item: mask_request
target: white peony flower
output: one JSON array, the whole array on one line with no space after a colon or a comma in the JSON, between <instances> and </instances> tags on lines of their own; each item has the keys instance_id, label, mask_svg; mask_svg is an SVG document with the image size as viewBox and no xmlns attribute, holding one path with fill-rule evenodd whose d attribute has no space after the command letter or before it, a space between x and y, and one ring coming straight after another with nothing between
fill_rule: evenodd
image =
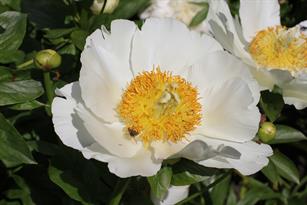
<instances>
[{"instance_id":1,"label":"white peony flower","mask_svg":"<svg viewBox=\"0 0 307 205\"><path fill-rule=\"evenodd\" d=\"M143 19L149 18L152 17L163 17L174 18L178 20L179 20L187 25L189 25L194 17L199 12L204 8L202 4L208 2L208 0L151 0L151 5L139 16ZM195 28L196 29L204 30L202 26L200 25Z\"/></svg>"},{"instance_id":2,"label":"white peony flower","mask_svg":"<svg viewBox=\"0 0 307 205\"><path fill-rule=\"evenodd\" d=\"M82 66L79 81L67 85L57 91L57 95L52 104L53 121L55 130L65 145L81 151L85 158L91 158L108 163L109 171L121 177L126 177L138 175L145 176L154 175L159 170L164 159L178 157L185 157L205 166L223 168L233 168L246 175L255 173L268 163L267 157L273 153L270 146L252 141L258 129L260 114L255 104L259 101L259 92L245 65L226 52L222 51L220 46L213 38L191 31L183 24L173 19L147 19L140 31L133 21L117 20L112 22L110 34L105 28L97 30L87 38L86 45L81 57Z\"/></svg>"},{"instance_id":3,"label":"white peony flower","mask_svg":"<svg viewBox=\"0 0 307 205\"><path fill-rule=\"evenodd\" d=\"M151 196L152 202L153 200L154 205L173 205L181 201L187 197L189 193L189 185L185 185L187 186L170 186L168 190L167 191L165 198L162 200L157 199L154 195Z\"/></svg>"},{"instance_id":4,"label":"white peony flower","mask_svg":"<svg viewBox=\"0 0 307 205\"><path fill-rule=\"evenodd\" d=\"M280 8L278 0L241 0L239 13L241 22L241 25L238 19L232 17L226 1L222 0L211 0L207 19L211 27L211 31L216 39L222 44L224 48L248 64L251 72L262 88L263 89L272 89L276 85L282 88L284 99L287 104L293 104L297 109L301 109L307 106L307 46L307 36L306 32L307 20L292 28L287 28L280 25Z\"/></svg>"}]
</instances>

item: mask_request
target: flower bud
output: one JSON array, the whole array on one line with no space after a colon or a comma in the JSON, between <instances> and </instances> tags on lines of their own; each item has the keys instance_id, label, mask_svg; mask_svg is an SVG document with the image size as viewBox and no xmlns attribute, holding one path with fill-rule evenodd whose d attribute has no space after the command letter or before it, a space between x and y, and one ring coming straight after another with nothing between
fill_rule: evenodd
<instances>
[{"instance_id":1,"label":"flower bud","mask_svg":"<svg viewBox=\"0 0 307 205\"><path fill-rule=\"evenodd\" d=\"M36 66L41 69L46 70L50 70L59 67L61 63L61 57L56 51L49 49L45 49L47 50L42 50L37 53L34 60Z\"/></svg>"},{"instance_id":2,"label":"flower bud","mask_svg":"<svg viewBox=\"0 0 307 205\"><path fill-rule=\"evenodd\" d=\"M261 141L265 143L267 143L275 138L276 134L276 128L274 124L270 122L265 122L261 124L259 129L258 131L258 135Z\"/></svg>"},{"instance_id":3,"label":"flower bud","mask_svg":"<svg viewBox=\"0 0 307 205\"><path fill-rule=\"evenodd\" d=\"M98 15L100 14L102 9L104 5L105 4L106 4L104 8L103 13L111 13L117 8L119 1L120 0L94 0L93 3L90 8L93 13L93 14Z\"/></svg>"}]
</instances>

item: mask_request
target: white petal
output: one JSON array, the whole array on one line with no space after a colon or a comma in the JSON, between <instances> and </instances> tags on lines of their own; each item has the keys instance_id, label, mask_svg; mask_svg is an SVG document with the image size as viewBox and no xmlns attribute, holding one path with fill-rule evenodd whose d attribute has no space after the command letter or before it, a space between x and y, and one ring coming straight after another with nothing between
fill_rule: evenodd
<instances>
[{"instance_id":1,"label":"white petal","mask_svg":"<svg viewBox=\"0 0 307 205\"><path fill-rule=\"evenodd\" d=\"M95 159L102 162L107 162L117 156L115 156L113 155L104 148L101 146L96 142L95 142L89 146L85 147L85 148L82 153L85 158L88 159Z\"/></svg>"},{"instance_id":2,"label":"white petal","mask_svg":"<svg viewBox=\"0 0 307 205\"><path fill-rule=\"evenodd\" d=\"M98 30L88 37L86 46L81 56L82 67L80 73L80 84L82 92L82 97L85 102L86 106L106 121L112 122L116 120L116 115L115 108L120 98L122 90L132 78L132 72L130 68L130 61L131 43L137 26L131 21L120 20L112 21L111 28L111 35L104 31Z\"/></svg>"},{"instance_id":3,"label":"white petal","mask_svg":"<svg viewBox=\"0 0 307 205\"><path fill-rule=\"evenodd\" d=\"M274 154L270 146L265 144L258 144L252 141L241 143L232 142L215 139L212 138L202 137L202 140L213 147L213 148L217 148L222 145L231 147L238 151L241 155L239 159L231 158L223 156L217 156L211 159L199 162L200 164L208 167L225 168L233 168L237 170L244 175L249 175L253 174L257 172L269 163L268 157Z\"/></svg>"},{"instance_id":4,"label":"white petal","mask_svg":"<svg viewBox=\"0 0 307 205\"><path fill-rule=\"evenodd\" d=\"M187 140L189 139L185 139L176 143L171 142L155 141L151 143L151 146L153 150L154 156L157 159L166 159L172 155L176 154L177 153L183 149L184 147L190 143L191 142Z\"/></svg>"},{"instance_id":5,"label":"white petal","mask_svg":"<svg viewBox=\"0 0 307 205\"><path fill-rule=\"evenodd\" d=\"M165 198L161 201L154 196L152 195L151 197L154 204L155 205L173 205L181 201L187 197L189 193L189 185L185 186L170 186L167 192L167 194Z\"/></svg>"},{"instance_id":6,"label":"white petal","mask_svg":"<svg viewBox=\"0 0 307 205\"><path fill-rule=\"evenodd\" d=\"M141 31L136 32L133 44L132 57L132 62L133 68L136 72L140 72L144 70L151 70L159 65L161 69L171 71L175 74L180 73L190 67L198 59L208 53L213 51L222 49L220 45L215 40L208 36L202 36L195 32L190 32L188 28L182 23L173 19L162 19L152 18L146 20Z\"/></svg>"},{"instance_id":7,"label":"white petal","mask_svg":"<svg viewBox=\"0 0 307 205\"><path fill-rule=\"evenodd\" d=\"M122 129L123 129L123 125L119 123L106 124L94 115L82 105L82 100L80 96L80 89L79 84L77 82L66 85L56 92L66 98L66 99L59 97L55 98L52 104L53 121L56 132L64 144L73 148L80 150L80 151L91 152L91 146L97 146L96 143L98 143L107 151L101 152L108 155L111 153L116 156L133 157L142 147L141 143L135 143L124 137ZM94 158L89 156L93 153L88 153L87 158Z\"/></svg>"},{"instance_id":8,"label":"white petal","mask_svg":"<svg viewBox=\"0 0 307 205\"><path fill-rule=\"evenodd\" d=\"M140 176L150 176L154 175L158 172L161 167L161 165L162 161L156 160L154 160L150 151L149 150L141 149L136 155L131 158L121 158L115 157L109 160L108 163L109 170L113 173L120 177Z\"/></svg>"},{"instance_id":9,"label":"white petal","mask_svg":"<svg viewBox=\"0 0 307 205\"><path fill-rule=\"evenodd\" d=\"M282 85L281 85L283 92L283 96L286 104L292 104L298 109L302 109L306 107L307 107L307 92L306 94L307 86L307 79L302 79L296 78Z\"/></svg>"},{"instance_id":10,"label":"white petal","mask_svg":"<svg viewBox=\"0 0 307 205\"><path fill-rule=\"evenodd\" d=\"M257 81L260 87L260 90L268 90L266 89L272 90L274 86L276 83L276 79L272 73L268 70L264 68L259 68L252 66L248 66L251 74Z\"/></svg>"},{"instance_id":11,"label":"white petal","mask_svg":"<svg viewBox=\"0 0 307 205\"><path fill-rule=\"evenodd\" d=\"M291 97L285 97L284 95L284 100L285 104L292 105L294 105L297 110L299 110L303 109L307 107L307 100L303 100L299 98ZM303 92L302 94L304 94Z\"/></svg>"},{"instance_id":12,"label":"white petal","mask_svg":"<svg viewBox=\"0 0 307 205\"><path fill-rule=\"evenodd\" d=\"M245 50L248 43L244 38L242 28L240 24L238 19L234 19L231 14L230 10L226 1L224 0L209 0L209 10L208 15L205 21L209 29L213 35L224 48L225 49L235 55L249 62L250 58L249 53Z\"/></svg>"},{"instance_id":13,"label":"white petal","mask_svg":"<svg viewBox=\"0 0 307 205\"><path fill-rule=\"evenodd\" d=\"M75 149L82 150L87 146L95 142L88 132L81 126L82 123L80 119L76 116L75 111L76 106L78 102L82 101L80 94L80 88L78 82L73 82L75 83L71 83L56 91L58 95L65 97L66 98L58 97L54 98L52 105L52 119L54 126L55 131L60 138L62 142L66 145Z\"/></svg>"},{"instance_id":14,"label":"white petal","mask_svg":"<svg viewBox=\"0 0 307 205\"><path fill-rule=\"evenodd\" d=\"M225 51L217 51L211 53L207 55L199 61L192 67L190 75L188 79L192 84L196 86L201 90L205 89L209 89L214 86L221 83L225 82L233 78L238 78L242 79L246 83L247 83L252 93L253 97L253 101L252 106L256 105L259 101L260 95L260 89L257 82L252 76L249 71L249 66L245 64L241 61Z\"/></svg>"},{"instance_id":15,"label":"white petal","mask_svg":"<svg viewBox=\"0 0 307 205\"><path fill-rule=\"evenodd\" d=\"M234 33L235 29L232 16L230 10L228 6L227 1L223 0L209 0L209 9L206 21L214 20L219 23L221 23L217 21L218 15L220 13L221 13L226 17L227 21L227 23L226 21L229 30Z\"/></svg>"},{"instance_id":16,"label":"white petal","mask_svg":"<svg viewBox=\"0 0 307 205\"><path fill-rule=\"evenodd\" d=\"M95 143L87 148L87 151L83 151L83 155L88 159L92 158L100 161L108 163L109 171L118 176L124 178L134 176L151 176L156 174L160 168L162 161L153 159L152 154L149 150L144 149L140 149L137 154L130 158L122 157L118 157L111 154L105 149L97 143Z\"/></svg>"},{"instance_id":17,"label":"white petal","mask_svg":"<svg viewBox=\"0 0 307 205\"><path fill-rule=\"evenodd\" d=\"M106 123L96 116L81 104L78 105L76 110L78 115L82 120L84 126L94 139L98 143L109 152L116 156L123 157L133 157L142 147L142 142L135 142L128 137L124 135L124 127L125 127L122 123L118 122L110 123Z\"/></svg>"},{"instance_id":18,"label":"white petal","mask_svg":"<svg viewBox=\"0 0 307 205\"><path fill-rule=\"evenodd\" d=\"M239 12L242 26L244 35L246 39L246 40L250 41L256 34L259 31L266 28L271 26L280 25L280 6L278 0L240 0L240 8Z\"/></svg>"},{"instance_id":19,"label":"white petal","mask_svg":"<svg viewBox=\"0 0 307 205\"><path fill-rule=\"evenodd\" d=\"M206 34L200 34L194 31L191 31L192 37L191 43L193 46L193 47L189 52L190 55L192 56L191 61L192 61L191 64L196 62L197 61L201 58L204 58L209 54L213 52L219 51L223 51L224 50L220 44L212 37Z\"/></svg>"},{"instance_id":20,"label":"white petal","mask_svg":"<svg viewBox=\"0 0 307 205\"><path fill-rule=\"evenodd\" d=\"M197 128L194 132L215 138L237 142L245 142L251 140L256 135L260 119L260 114L256 105L250 106L253 102L253 97L251 92L246 83L238 78L233 79L216 86L201 93L203 114L202 119L201 126Z\"/></svg>"}]
</instances>

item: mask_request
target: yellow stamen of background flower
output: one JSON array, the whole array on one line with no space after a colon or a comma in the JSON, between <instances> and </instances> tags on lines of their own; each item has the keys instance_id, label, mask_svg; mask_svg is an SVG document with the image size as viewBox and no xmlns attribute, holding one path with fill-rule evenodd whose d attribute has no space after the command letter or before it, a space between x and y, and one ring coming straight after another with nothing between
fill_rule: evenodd
<instances>
[{"instance_id":1,"label":"yellow stamen of background flower","mask_svg":"<svg viewBox=\"0 0 307 205\"><path fill-rule=\"evenodd\" d=\"M177 142L185 138L186 135L200 124L201 116L201 106L198 97L197 89L188 82L179 76L174 76L169 72L163 72L158 69L149 72L147 71L141 73L132 80L127 88L123 93L121 101L118 106L117 110L120 116L121 120L125 123L127 131L130 137L140 139L146 147L150 142L159 140L166 141Z\"/></svg>"},{"instance_id":2,"label":"yellow stamen of background flower","mask_svg":"<svg viewBox=\"0 0 307 205\"><path fill-rule=\"evenodd\" d=\"M300 32L298 26L290 29L280 26L276 26L258 32L254 39L252 41L249 47L249 51L252 57L257 63L258 65L272 69L278 69L287 70L291 72L299 71L307 67L307 36Z\"/></svg>"}]
</instances>

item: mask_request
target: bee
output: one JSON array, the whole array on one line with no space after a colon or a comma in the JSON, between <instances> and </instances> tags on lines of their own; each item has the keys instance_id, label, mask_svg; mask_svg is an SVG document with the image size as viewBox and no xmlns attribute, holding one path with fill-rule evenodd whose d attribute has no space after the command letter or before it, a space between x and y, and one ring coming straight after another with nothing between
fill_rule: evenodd
<instances>
[{"instance_id":1,"label":"bee","mask_svg":"<svg viewBox=\"0 0 307 205\"><path fill-rule=\"evenodd\" d=\"M128 128L129 135L134 138L135 137L139 134L138 131L137 131L132 128Z\"/></svg>"}]
</instances>

